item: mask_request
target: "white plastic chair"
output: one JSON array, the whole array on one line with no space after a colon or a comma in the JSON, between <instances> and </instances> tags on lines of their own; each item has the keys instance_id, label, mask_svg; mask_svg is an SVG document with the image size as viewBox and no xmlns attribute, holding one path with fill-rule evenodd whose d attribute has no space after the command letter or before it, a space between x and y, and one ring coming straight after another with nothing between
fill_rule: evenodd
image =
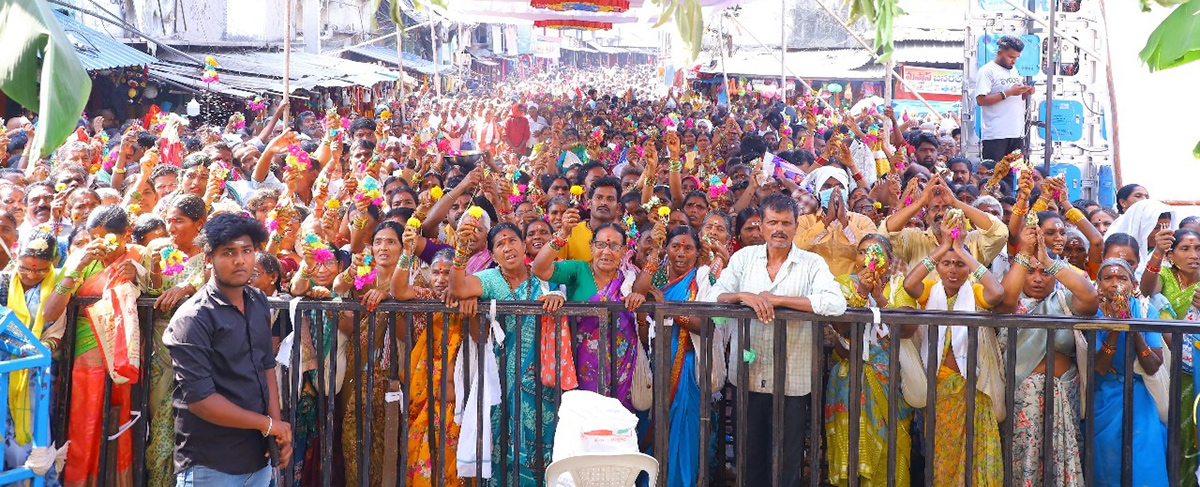
<instances>
[{"instance_id":1,"label":"white plastic chair","mask_svg":"<svg viewBox=\"0 0 1200 487\"><path fill-rule=\"evenodd\" d=\"M558 486L559 476L568 472L576 487L629 487L633 486L639 474L644 470L649 476L649 487L655 487L659 464L654 457L640 453L588 453L562 459L554 462L546 468L546 486Z\"/></svg>"}]
</instances>

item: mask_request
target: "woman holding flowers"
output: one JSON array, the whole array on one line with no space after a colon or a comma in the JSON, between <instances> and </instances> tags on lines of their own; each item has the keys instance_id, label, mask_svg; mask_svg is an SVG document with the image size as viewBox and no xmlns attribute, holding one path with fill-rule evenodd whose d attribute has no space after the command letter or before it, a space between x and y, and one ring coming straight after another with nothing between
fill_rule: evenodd
<instances>
[{"instance_id":1,"label":"woman holding flowers","mask_svg":"<svg viewBox=\"0 0 1200 487\"><path fill-rule=\"evenodd\" d=\"M348 296L360 301L369 313L362 314L356 330L353 323L347 323L346 316L339 320L339 328L349 325L343 332L357 340L357 346L348 346L347 364L354 373L347 374L344 386L345 400L342 439L347 479L360 479L360 471L365 467L374 486L381 480L383 457L385 418L384 392L388 379L387 371L376 358L390 344L383 339L387 328L384 320L376 321L372 336L370 326L371 315L381 302L389 298L392 279L401 251L400 238L404 232L400 225L391 221L384 221L374 230L369 247L353 257L353 264L335 279L333 291L338 296ZM358 429L350 427L363 421L365 409L359 396L359 386L372 403L372 429L370 438L358 438ZM360 444L371 445L370 466L358 466ZM366 373L374 376L372 387L368 388Z\"/></svg>"},{"instance_id":2,"label":"woman holding flowers","mask_svg":"<svg viewBox=\"0 0 1200 487\"><path fill-rule=\"evenodd\" d=\"M149 487L171 486L175 483L173 455L175 443L174 428L174 412L171 402L175 384L173 368L169 352L162 341L163 333L171 318L176 307L199 289L205 281L204 256L195 241L207 218L205 203L201 198L190 194L175 194L167 203L166 217L168 238L149 242L146 258L150 261L152 294L157 290L161 292L155 303L154 326L150 356L149 395L150 435L146 451Z\"/></svg>"},{"instance_id":3,"label":"woman holding flowers","mask_svg":"<svg viewBox=\"0 0 1200 487\"><path fill-rule=\"evenodd\" d=\"M455 410L456 398L452 387L443 387L446 373L454 369L454 360L461 346L463 315L456 313L413 314L411 337L413 345L408 361L409 377L408 437L405 444L408 452L407 484L419 487L433 486L438 475L443 478L446 486L453 487L461 484L457 474L457 450L460 428L451 412ZM410 282L418 261L412 250L420 229L418 225L407 225L403 236L402 253L391 283L392 296L401 301L432 299L446 302L454 309L458 302L448 296L454 249L444 249L434 255L430 269L429 287L419 287ZM445 449L440 461L441 472L434 473L432 457L442 434L445 438ZM435 425L434 433L430 434L430 423Z\"/></svg>"},{"instance_id":4,"label":"woman holding flowers","mask_svg":"<svg viewBox=\"0 0 1200 487\"><path fill-rule=\"evenodd\" d=\"M127 243L129 222L126 211L115 205L105 205L92 212L85 226L75 229L72 239L80 242L67 259L62 276L47 300L43 310L44 316L58 316L63 313L73 295L99 297L110 285L122 282L135 282L146 267L136 264L142 260L142 247ZM99 448L103 445L101 420L106 370L97 335L85 313L81 313L76 322L75 355L72 373L70 415L72 420L68 438L76 447L69 450L63 480L65 487L96 485L99 481ZM116 457L117 478L131 480L132 452L131 436L123 435L118 441L118 453ZM121 424L127 421L130 413L130 387L126 384L113 384L110 405L121 408L117 418Z\"/></svg>"},{"instance_id":5,"label":"woman holding flowers","mask_svg":"<svg viewBox=\"0 0 1200 487\"><path fill-rule=\"evenodd\" d=\"M494 347L499 363L507 364L507 369L500 371L507 385L501 405L491 408L492 462L498 471L519 478L515 484L502 479L498 484L531 487L541 485L543 473L537 467L549 465L556 420L553 413L542 414L540 426L535 411L553 412L557 407L554 388L542 386L535 370L540 355L535 333L539 317L531 315L507 315L498 323L504 339ZM479 207L470 207L456 233L463 237L458 240L450 278L449 297L460 301L467 315L473 315L477 300L543 301L545 312L555 312L563 302L561 295L545 293L546 283L535 275L524 262L525 246L519 229L510 223L500 223L487 232L487 248L496 259L497 267L483 270L473 275L467 275L466 268L470 249L474 244L469 236L476 234L475 224L484 212ZM501 444L501 428L520 428L520 435L510 429L508 436L515 444ZM491 333L491 328L481 323L473 334L480 340ZM505 416L510 419L509 424L503 424L500 419ZM465 461L459 457L460 466Z\"/></svg>"},{"instance_id":6,"label":"woman holding flowers","mask_svg":"<svg viewBox=\"0 0 1200 487\"><path fill-rule=\"evenodd\" d=\"M41 343L53 353L59 348L66 326L62 315L48 316L42 313L48 298L55 286L56 278L55 263L59 261L59 251L55 235L43 230L33 230L26 239L22 240L14 255L14 269L0 273L0 303L13 312ZM8 398L8 426L5 431L5 457L10 465L23 465L32 451L32 427L34 420L31 397L34 389L27 370L10 371ZM47 485L55 485L58 472L47 475Z\"/></svg>"},{"instance_id":7,"label":"woman holding flowers","mask_svg":"<svg viewBox=\"0 0 1200 487\"><path fill-rule=\"evenodd\" d=\"M870 360L863 364L864 377L861 392L860 447L859 468L860 485L869 486L886 485L888 454L887 438L889 410L888 395L889 381L901 379L889 376L889 347L899 346L899 339L911 337L916 327L881 325L868 325L863 344L868 350ZM858 245L855 273L836 276L849 306L910 309L917 308L917 303L902 288L903 270L896 267L904 264L895 258L890 241L880 234L866 234ZM827 450L830 484L843 486L849 484L849 422L850 360L862 360L850 355L847 324L830 325L827 334L833 336L835 362L829 375L826 393L825 429L829 444ZM913 409L905 402L897 397L897 465L905 466L909 464L912 441L910 427ZM895 486L909 486L908 468L901 467L896 470Z\"/></svg>"},{"instance_id":8,"label":"woman holding flowers","mask_svg":"<svg viewBox=\"0 0 1200 487\"><path fill-rule=\"evenodd\" d=\"M538 278L565 285L569 301L590 302L624 301L623 285L628 277L620 269L621 261L628 249L625 230L614 223L604 223L593 229L590 245L591 261L571 260L554 262L571 235L568 229L575 227L579 220L578 209L571 208L564 214L564 226L533 261L532 270ZM577 332L576 364L580 389L596 392L608 391L608 395L621 401L629 410L633 411L630 393L636 354L637 335L633 315L628 312L620 312L616 323L604 324L599 317L584 317L579 321ZM601 350L609 349L609 357L602 359ZM616 345L602 347L601 342Z\"/></svg>"}]
</instances>

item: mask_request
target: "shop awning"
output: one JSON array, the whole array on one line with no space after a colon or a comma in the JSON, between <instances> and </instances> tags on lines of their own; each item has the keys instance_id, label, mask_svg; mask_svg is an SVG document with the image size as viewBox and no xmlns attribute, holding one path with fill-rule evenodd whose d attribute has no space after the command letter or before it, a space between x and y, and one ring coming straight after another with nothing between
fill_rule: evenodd
<instances>
[{"instance_id":1,"label":"shop awning","mask_svg":"<svg viewBox=\"0 0 1200 487\"><path fill-rule=\"evenodd\" d=\"M82 64L86 70L91 71L110 69L132 66L146 66L154 63L156 58L115 40L111 36L84 25L75 19L56 10L54 13L63 30L72 42Z\"/></svg>"},{"instance_id":2,"label":"shop awning","mask_svg":"<svg viewBox=\"0 0 1200 487\"><path fill-rule=\"evenodd\" d=\"M375 45L366 45L352 48L347 51L382 62L396 65L397 54L395 50L383 46ZM408 52L403 52L403 64L406 69L411 69L420 73L428 75L435 74L434 63L419 56ZM443 74L453 70L453 67L444 64L440 71Z\"/></svg>"},{"instance_id":3,"label":"shop awning","mask_svg":"<svg viewBox=\"0 0 1200 487\"><path fill-rule=\"evenodd\" d=\"M867 51L859 49L826 49L822 50L789 51L786 55L786 62L788 69L787 77L798 76L804 78L837 79L879 79L883 77L884 68L872 62L872 56ZM724 69L730 76L745 77L757 77L778 79L781 75L781 66L777 52L759 52L731 56L724 60ZM701 63L701 72L718 74L723 72L720 57L713 57Z\"/></svg>"},{"instance_id":4,"label":"shop awning","mask_svg":"<svg viewBox=\"0 0 1200 487\"><path fill-rule=\"evenodd\" d=\"M593 41L587 41L587 45L589 46L597 52L605 54L616 54L624 51L625 50L613 48L599 44Z\"/></svg>"},{"instance_id":5,"label":"shop awning","mask_svg":"<svg viewBox=\"0 0 1200 487\"><path fill-rule=\"evenodd\" d=\"M216 91L236 96L231 90L254 93L268 93L282 94L283 63L283 52L244 52L214 54L220 81L209 86L199 80L200 67L192 60L168 53L164 53L165 60L152 66L151 75L160 70L175 79L163 78L197 88L210 88ZM368 86L397 79L397 73L384 67L330 56L299 52L293 52L290 59L289 88L293 93L297 90L310 90L317 87L338 88L357 85Z\"/></svg>"}]
</instances>

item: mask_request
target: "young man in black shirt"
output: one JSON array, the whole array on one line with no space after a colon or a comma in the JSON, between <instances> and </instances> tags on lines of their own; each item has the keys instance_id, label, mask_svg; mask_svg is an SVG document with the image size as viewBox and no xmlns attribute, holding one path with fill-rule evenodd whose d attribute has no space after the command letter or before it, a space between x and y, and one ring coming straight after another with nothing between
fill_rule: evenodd
<instances>
[{"instance_id":1,"label":"young man in black shirt","mask_svg":"<svg viewBox=\"0 0 1200 487\"><path fill-rule=\"evenodd\" d=\"M256 249L269 236L261 223L247 216L226 213L215 216L206 223L198 239L211 271L211 279L178 309L164 335L164 342L170 352L178 386L174 392L176 445L174 459L178 487L241 486L268 487L272 478L268 457L268 441L278 444L280 466L286 466L291 456L291 427L281 420L267 302L264 293L248 285L254 268Z\"/></svg>"}]
</instances>

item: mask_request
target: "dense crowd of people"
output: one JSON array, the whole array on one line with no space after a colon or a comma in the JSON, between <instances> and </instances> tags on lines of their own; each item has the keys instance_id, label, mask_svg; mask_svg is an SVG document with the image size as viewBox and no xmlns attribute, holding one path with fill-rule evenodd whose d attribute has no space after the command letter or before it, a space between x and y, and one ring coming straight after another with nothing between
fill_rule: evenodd
<instances>
[{"instance_id":1,"label":"dense crowd of people","mask_svg":"<svg viewBox=\"0 0 1200 487\"><path fill-rule=\"evenodd\" d=\"M1183 219L1137 184L1119 189L1116 209L1068 197L1067 182L1013 153L979 162L960 155L959 131L951 121L919 123L884 106L845 111L813 93L776 100L748 94L722 105L689 90L664 90L649 67L542 73L500 85L492 95L433 96L426 90L355 113L349 108L298 112L289 126L279 123L287 107L239 113L219 128L165 113L123 122L108 112L89 120L46 161L22 151L35 126L22 116L8 120L0 147L8 164L0 172L0 297L61 361L73 356L72 376L58 381L70 389L67 461L51 480L71 487L98 483L105 377L122 375L112 327L132 298L156 297L149 363L145 465L134 465L129 433L118 437L116 477L145 473L150 485L215 485L219 477L262 486L268 445L278 445L281 463L295 466L296 485L318 485L322 472L356 485L361 449L370 449L370 485L381 483L385 449L407 450L407 485L461 485L474 470L516 472L520 485L539 485L552 451L557 388L604 391L645 420L668 422L670 485L693 485L700 472L699 446L717 435L700 427L701 390L721 391L727 383L749 389L746 469L745 485L771 485L772 440L784 442L785 485L799 485L809 427L824 429L827 483L846 486L849 474L850 328L832 325L815 337L810 323L788 322L785 384L775 384L773 332L776 307L834 316L851 307L1194 320L1200 307L1200 220ZM1192 335L1100 331L1092 371L1079 368L1089 344L1078 331L979 328L976 391L965 390L969 327L877 325L866 329L858 454L860 485L886 485L888 427L898 429L898 486L918 482L907 466L919 459L934 464L932 485L1001 485L1008 469L1002 464L999 421L1011 420L1017 483L1038 486L1047 468L1059 486L1120 485L1123 415L1133 415L1133 485L1168 485L1164 381L1180 380L1184 406L1193 403ZM755 311L748 338L720 322L701 341L702 318L670 316L668 362L655 364L647 351L649 322L639 305L665 301L741 303ZM372 310L386 300L440 300L459 312L413 314L402 337L341 312L298 315L267 309L265 298L352 299ZM559 367L540 367L566 326L549 315L476 318L491 300L540 301L549 312L568 302L622 301L628 310L613 320L583 318L562 347ZM491 343L505 387L490 405L490 424L473 416L478 399L456 369L468 338ZM383 427L392 356L407 368L407 438L386 446ZM12 389L6 439L6 466L20 466L30 451L29 399ZM637 389L642 360L670 371L669 418L651 418ZM280 416L275 355L297 346L301 381L291 425ZM337 394L337 458L320 457L318 405L326 392ZM1195 485L1196 433L1191 408L1183 407L1184 485ZM823 400L811 398L812 359L824 343L832 347ZM890 347L912 357L899 398L888 395ZM109 399L124 424L137 404L126 381L114 380ZM1169 340L1183 340L1183 378L1167 378L1163 352ZM923 418L927 370L936 370L936 418ZM371 439L354 427L360 399L373 403ZM102 298L98 304L65 323L73 296ZM1017 333L1016 376L1006 377L1008 333ZM1135 369L1132 410L1125 410L1124 368ZM972 465L961 446L968 420L974 422ZM1042 413L1053 401L1052 438L1043 439ZM317 376L319 361L339 364L337 379ZM1083 449L1094 455L1095 478L1083 479ZM1096 426L1095 443L1081 447L1084 418ZM1016 409L1005 411L1005 380L1016 385ZM1095 389L1095 410L1083 411L1083 387ZM811 408L824 404L824 424L807 424ZM356 383L374 375L374 389L356 398ZM889 425L889 400L899 401L899 424ZM935 420L935 438L922 437L921 420ZM473 459L477 438L495 458ZM702 347L712 350L713 367L699 365ZM402 357L404 336L421 345ZM1053 448L1053 465L1042 465L1042 448ZM748 367L749 384L739 384L737 367ZM733 357L747 339L753 356ZM783 411L774 411L774 394L784 394Z\"/></svg>"}]
</instances>

